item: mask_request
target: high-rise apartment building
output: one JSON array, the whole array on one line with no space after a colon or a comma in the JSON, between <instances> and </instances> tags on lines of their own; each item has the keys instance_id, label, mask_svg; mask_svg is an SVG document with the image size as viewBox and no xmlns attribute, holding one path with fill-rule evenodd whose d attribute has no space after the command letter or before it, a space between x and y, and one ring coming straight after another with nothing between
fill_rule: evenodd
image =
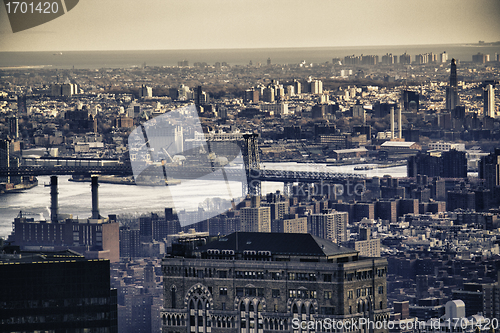
<instances>
[{"instance_id":1,"label":"high-rise apartment building","mask_svg":"<svg viewBox=\"0 0 500 333\"><path fill-rule=\"evenodd\" d=\"M241 231L254 232L271 232L271 207L260 206L260 197L259 196L252 197L252 202L251 207L245 207L240 210L241 226Z\"/></svg>"},{"instance_id":2,"label":"high-rise apartment building","mask_svg":"<svg viewBox=\"0 0 500 333\"><path fill-rule=\"evenodd\" d=\"M479 178L484 180L485 186L491 189L495 188L496 186L500 186L500 148L496 148L494 153L491 153L490 155L482 157L479 163Z\"/></svg>"},{"instance_id":3,"label":"high-rise apartment building","mask_svg":"<svg viewBox=\"0 0 500 333\"><path fill-rule=\"evenodd\" d=\"M340 244L343 242L347 241L347 231L348 213L346 212L331 211L327 213L313 214L309 215L308 220L308 232L315 236L326 239L330 240L335 243Z\"/></svg>"}]
</instances>

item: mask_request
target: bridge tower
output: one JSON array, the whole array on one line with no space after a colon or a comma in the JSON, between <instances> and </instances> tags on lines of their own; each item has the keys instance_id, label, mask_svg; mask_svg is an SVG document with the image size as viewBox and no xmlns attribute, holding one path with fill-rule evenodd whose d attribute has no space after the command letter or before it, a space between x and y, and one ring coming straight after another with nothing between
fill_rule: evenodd
<instances>
[{"instance_id":1,"label":"bridge tower","mask_svg":"<svg viewBox=\"0 0 500 333\"><path fill-rule=\"evenodd\" d=\"M253 133L251 134L244 134L243 136L244 140L243 155L247 179L247 185L243 184L243 192L252 195L252 196L261 195L261 184L260 180L254 178L259 176L260 170L260 163L258 145L258 133Z\"/></svg>"}]
</instances>

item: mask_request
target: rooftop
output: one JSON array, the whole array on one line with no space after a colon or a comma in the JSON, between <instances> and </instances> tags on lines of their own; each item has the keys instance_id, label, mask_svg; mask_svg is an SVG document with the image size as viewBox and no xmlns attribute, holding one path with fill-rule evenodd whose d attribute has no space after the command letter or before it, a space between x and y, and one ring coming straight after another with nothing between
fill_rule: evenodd
<instances>
[{"instance_id":1,"label":"rooftop","mask_svg":"<svg viewBox=\"0 0 500 333\"><path fill-rule=\"evenodd\" d=\"M278 233L237 232L221 238L205 245L198 250L202 252L209 250L234 250L235 252L252 251L268 251L275 255L310 256L317 256L326 257L344 255L356 255L358 251L340 246L330 241L314 236L310 234Z\"/></svg>"},{"instance_id":2,"label":"rooftop","mask_svg":"<svg viewBox=\"0 0 500 333\"><path fill-rule=\"evenodd\" d=\"M412 146L416 142L397 141L387 141L383 143L382 142L381 147L406 147L408 148Z\"/></svg>"}]
</instances>

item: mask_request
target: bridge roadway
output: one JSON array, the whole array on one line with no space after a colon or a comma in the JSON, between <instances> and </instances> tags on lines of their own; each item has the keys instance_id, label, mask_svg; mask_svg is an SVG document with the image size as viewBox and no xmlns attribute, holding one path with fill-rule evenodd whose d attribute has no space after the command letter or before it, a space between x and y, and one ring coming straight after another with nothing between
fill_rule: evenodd
<instances>
[{"instance_id":1,"label":"bridge roadway","mask_svg":"<svg viewBox=\"0 0 500 333\"><path fill-rule=\"evenodd\" d=\"M128 176L133 175L133 171L130 165L92 166L72 166L59 165L55 166L27 166L13 167L9 168L5 167L0 167L0 177L13 176L33 176L56 175L80 175L84 176L97 175L105 175ZM314 182L318 181L329 182L340 181L348 179L365 179L365 175L314 171L297 171L281 170L259 169L251 169L249 173L249 179L253 180L277 182ZM220 173L214 174L219 168L214 169L205 167L175 167L169 166L164 169L160 167L146 169L140 174L146 176L160 176L166 173L168 178L181 179L196 179L202 177L206 179L213 175L220 180ZM224 177L229 181L242 181L242 169L230 168L224 168Z\"/></svg>"}]
</instances>

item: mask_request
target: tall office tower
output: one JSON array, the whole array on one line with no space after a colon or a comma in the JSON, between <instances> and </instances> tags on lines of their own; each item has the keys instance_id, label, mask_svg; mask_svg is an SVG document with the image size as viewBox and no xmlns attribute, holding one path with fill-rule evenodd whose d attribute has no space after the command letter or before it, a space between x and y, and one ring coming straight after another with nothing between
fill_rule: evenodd
<instances>
[{"instance_id":1,"label":"tall office tower","mask_svg":"<svg viewBox=\"0 0 500 333\"><path fill-rule=\"evenodd\" d=\"M271 64L271 58L268 58L267 61L267 66L270 66Z\"/></svg>"},{"instance_id":2,"label":"tall office tower","mask_svg":"<svg viewBox=\"0 0 500 333\"><path fill-rule=\"evenodd\" d=\"M333 211L329 213L315 214L309 215L308 227L308 231L313 235L322 238L327 239L339 244L343 242L347 241L347 230L348 212L343 212Z\"/></svg>"},{"instance_id":3,"label":"tall office tower","mask_svg":"<svg viewBox=\"0 0 500 333\"><path fill-rule=\"evenodd\" d=\"M494 153L491 153L490 155L482 157L479 163L479 178L484 180L485 186L491 189L495 188L496 186L500 186L500 148L496 148Z\"/></svg>"},{"instance_id":4,"label":"tall office tower","mask_svg":"<svg viewBox=\"0 0 500 333\"><path fill-rule=\"evenodd\" d=\"M486 116L493 118L496 116L495 109L495 89L493 85L489 84L485 87L485 88L483 92L483 99L484 103L483 110L483 114L486 118Z\"/></svg>"},{"instance_id":5,"label":"tall office tower","mask_svg":"<svg viewBox=\"0 0 500 333\"><path fill-rule=\"evenodd\" d=\"M252 207L245 207L240 210L241 226L241 231L256 232L271 232L271 211L270 207L260 206L260 198L255 196L252 199Z\"/></svg>"},{"instance_id":6,"label":"tall office tower","mask_svg":"<svg viewBox=\"0 0 500 333\"><path fill-rule=\"evenodd\" d=\"M374 323L388 320L386 280L387 270L387 258L363 258L357 251L339 246L327 240L305 234L253 233L237 232L209 243L196 249L193 257L183 256L163 258L162 265L164 290L162 318L163 332L231 332L252 333L275 332L313 332L308 329L300 329L300 323L319 323L327 318L334 319L336 323L357 322L361 318L372 318ZM364 328L358 332L387 333L388 329L377 326L372 329Z\"/></svg>"},{"instance_id":7,"label":"tall office tower","mask_svg":"<svg viewBox=\"0 0 500 333\"><path fill-rule=\"evenodd\" d=\"M71 251L51 252L23 252L13 246L7 246L0 250L0 274L2 281L0 288L0 332L107 332L114 333L118 332L117 321L117 296L116 289L111 290L110 281L110 262L106 260L88 260L79 254Z\"/></svg>"},{"instance_id":8,"label":"tall office tower","mask_svg":"<svg viewBox=\"0 0 500 333\"><path fill-rule=\"evenodd\" d=\"M449 86L446 89L446 109L451 110L455 109L455 107L459 105L458 87L457 80L457 69L456 60L452 59L451 63L450 82Z\"/></svg>"}]
</instances>

